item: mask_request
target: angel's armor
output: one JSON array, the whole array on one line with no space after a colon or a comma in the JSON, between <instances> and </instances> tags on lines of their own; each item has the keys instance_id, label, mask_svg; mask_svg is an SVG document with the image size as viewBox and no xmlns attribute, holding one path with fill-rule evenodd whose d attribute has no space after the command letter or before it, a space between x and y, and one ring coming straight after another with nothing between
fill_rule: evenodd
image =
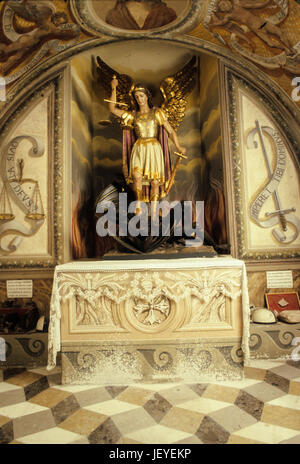
<instances>
[{"instance_id":1,"label":"angel's armor","mask_svg":"<svg viewBox=\"0 0 300 464\"><path fill-rule=\"evenodd\" d=\"M165 113L160 109L154 109L152 108L150 112L145 114L140 114L133 112L125 112L122 116L122 122L128 127L132 127L137 138L132 148L129 166L129 173L128 182L133 183L133 172L138 171L143 177L142 185L150 185L152 180L157 180L160 185L164 185L166 178L165 180L164 154L160 143L158 139L158 129L164 122L167 119Z\"/></svg>"}]
</instances>

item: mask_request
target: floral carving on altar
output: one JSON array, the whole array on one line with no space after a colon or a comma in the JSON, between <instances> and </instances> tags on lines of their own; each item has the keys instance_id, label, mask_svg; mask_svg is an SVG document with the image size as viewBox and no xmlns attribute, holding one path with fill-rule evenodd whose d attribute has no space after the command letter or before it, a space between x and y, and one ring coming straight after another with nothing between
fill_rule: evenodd
<instances>
[{"instance_id":1,"label":"floral carving on altar","mask_svg":"<svg viewBox=\"0 0 300 464\"><path fill-rule=\"evenodd\" d=\"M192 326L203 323L212 322L226 322L225 308L226 310L226 297L230 299L235 299L241 295L240 281L241 279L241 272L232 273L227 271L220 274L215 271L204 271L201 275L199 279L194 279L183 273L179 273L179 277L183 280L183 288L180 281L177 289L184 292L184 288L188 288L190 296L193 297L192 306L192 310L190 320L187 326ZM166 273L168 277L174 280L174 276L170 273Z\"/></svg>"},{"instance_id":2,"label":"floral carving on altar","mask_svg":"<svg viewBox=\"0 0 300 464\"><path fill-rule=\"evenodd\" d=\"M187 330L196 329L203 325L220 323L230 326L230 315L226 308L226 301L235 299L241 295L241 271L225 271L220 273L215 270L200 272L196 271L192 274L178 271L161 274L157 272L150 273L142 272L116 274L112 273L81 273L67 274L61 273L57 278L57 285L60 300L70 304L71 318L71 330L75 332L82 331L102 332L129 331L135 330L151 332L163 331L171 326L179 330ZM185 313L180 309L185 305L186 309Z\"/></svg>"},{"instance_id":3,"label":"floral carving on altar","mask_svg":"<svg viewBox=\"0 0 300 464\"><path fill-rule=\"evenodd\" d=\"M121 275L114 282L109 275L100 275L90 273L84 274L79 273L71 275L61 274L58 277L58 284L60 296L67 301L75 299L76 305L76 326L89 325L100 325L105 327L110 326L115 327L116 325L112 317L112 303L120 304L125 297L126 291L126 286L121 284L128 279L128 273Z\"/></svg>"}]
</instances>

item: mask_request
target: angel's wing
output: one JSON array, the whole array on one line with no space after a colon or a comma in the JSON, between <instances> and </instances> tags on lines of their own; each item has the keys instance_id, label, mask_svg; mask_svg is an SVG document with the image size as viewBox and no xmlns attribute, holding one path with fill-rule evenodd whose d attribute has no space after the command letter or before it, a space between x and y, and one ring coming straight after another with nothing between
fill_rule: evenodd
<instances>
[{"instance_id":1,"label":"angel's wing","mask_svg":"<svg viewBox=\"0 0 300 464\"><path fill-rule=\"evenodd\" d=\"M196 70L195 64L196 62L196 57L193 57L183 68L172 76L165 78L162 82L160 88L164 100L162 107L167 116L168 120L172 127L176 130L180 124L184 116L186 107L188 93L192 90L195 84Z\"/></svg>"},{"instance_id":2,"label":"angel's wing","mask_svg":"<svg viewBox=\"0 0 300 464\"><path fill-rule=\"evenodd\" d=\"M132 108L133 103L130 96L134 84L132 78L129 76L124 74L120 74L107 65L98 55L96 69L98 81L104 89L107 94L108 99L111 94L111 82L114 76L118 79L117 94L117 101L124 104L128 105L128 109Z\"/></svg>"}]
</instances>

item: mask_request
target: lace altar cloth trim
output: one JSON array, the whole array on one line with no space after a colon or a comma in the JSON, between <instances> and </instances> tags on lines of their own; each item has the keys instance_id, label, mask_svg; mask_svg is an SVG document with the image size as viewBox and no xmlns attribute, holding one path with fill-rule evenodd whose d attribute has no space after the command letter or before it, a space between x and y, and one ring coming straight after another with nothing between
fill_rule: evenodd
<instances>
[{"instance_id":1,"label":"lace altar cloth trim","mask_svg":"<svg viewBox=\"0 0 300 464\"><path fill-rule=\"evenodd\" d=\"M249 300L246 269L244 261L222 256L223 257L203 258L155 259L151 260L103 261L74 261L62 265L56 266L55 270L50 307L50 318L48 340L48 364L47 369L50 370L56 366L56 360L57 354L61 349L60 327L61 311L61 302L62 298L59 291L59 275L62 273L85 272L95 272L99 273L117 271L135 272L138 271L180 270L200 270L229 268L236 269L241 269L242 273L241 293L242 297L243 323L242 347L245 365L249 359L249 347L250 317Z\"/></svg>"}]
</instances>

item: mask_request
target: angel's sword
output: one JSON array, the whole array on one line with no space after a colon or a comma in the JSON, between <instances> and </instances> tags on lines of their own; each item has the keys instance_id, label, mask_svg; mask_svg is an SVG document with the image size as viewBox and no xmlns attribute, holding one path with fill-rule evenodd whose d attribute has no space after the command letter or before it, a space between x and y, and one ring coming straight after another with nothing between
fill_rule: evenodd
<instances>
[{"instance_id":1,"label":"angel's sword","mask_svg":"<svg viewBox=\"0 0 300 464\"><path fill-rule=\"evenodd\" d=\"M287 229L286 220L284 214L285 214L290 211L283 210L281 207L280 201L277 189L276 188L273 192L275 205L277 210L273 213L266 213L266 215L274 214L278 214L280 222L281 225L283 230L286 231ZM272 180L272 172L269 159L268 156L265 145L262 130L260 124L258 120L255 121L255 122L261 145L267 168L269 179Z\"/></svg>"},{"instance_id":2,"label":"angel's sword","mask_svg":"<svg viewBox=\"0 0 300 464\"><path fill-rule=\"evenodd\" d=\"M128 105L124 103L119 102L107 99L104 99L105 102L113 103L120 106L124 106L124 107L128 108Z\"/></svg>"},{"instance_id":3,"label":"angel's sword","mask_svg":"<svg viewBox=\"0 0 300 464\"><path fill-rule=\"evenodd\" d=\"M178 157L176 161L175 166L173 170L170 178L167 184L167 187L165 193L167 196L174 182L176 173L178 169L182 159L183 158L187 159L187 156L183 155L183 153L174 152Z\"/></svg>"}]
</instances>

